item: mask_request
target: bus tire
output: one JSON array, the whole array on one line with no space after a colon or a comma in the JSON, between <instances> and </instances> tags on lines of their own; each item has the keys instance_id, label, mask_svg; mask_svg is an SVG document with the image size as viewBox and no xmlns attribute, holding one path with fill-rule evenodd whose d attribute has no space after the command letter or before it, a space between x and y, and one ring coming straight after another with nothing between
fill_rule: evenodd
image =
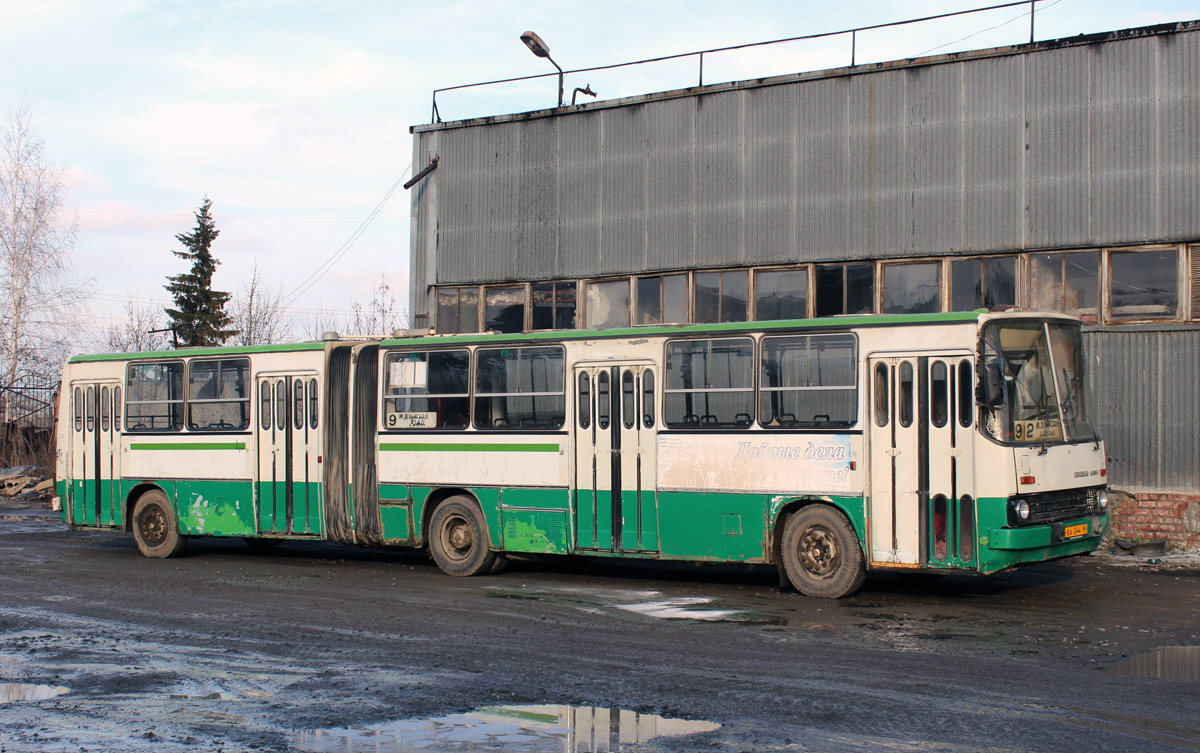
<instances>
[{"instance_id":1,"label":"bus tire","mask_svg":"<svg viewBox=\"0 0 1200 753\"><path fill-rule=\"evenodd\" d=\"M459 495L445 499L433 512L430 525L430 549L432 557L441 570L449 575L464 577L490 573L498 555L490 550L486 525L482 512L477 504L467 496Z\"/></svg>"},{"instance_id":2,"label":"bus tire","mask_svg":"<svg viewBox=\"0 0 1200 753\"><path fill-rule=\"evenodd\" d=\"M786 522L782 538L782 564L788 579L795 588L806 596L822 598L840 598L857 592L864 582L866 572L863 554L856 535L848 520L839 512L826 505L814 504L802 508L790 516Z\"/></svg>"},{"instance_id":3,"label":"bus tire","mask_svg":"<svg viewBox=\"0 0 1200 753\"><path fill-rule=\"evenodd\" d=\"M165 494L158 490L151 490L142 494L135 504L132 523L132 529L138 549L147 558L171 558L181 552L186 544L187 536L181 535L170 504Z\"/></svg>"}]
</instances>

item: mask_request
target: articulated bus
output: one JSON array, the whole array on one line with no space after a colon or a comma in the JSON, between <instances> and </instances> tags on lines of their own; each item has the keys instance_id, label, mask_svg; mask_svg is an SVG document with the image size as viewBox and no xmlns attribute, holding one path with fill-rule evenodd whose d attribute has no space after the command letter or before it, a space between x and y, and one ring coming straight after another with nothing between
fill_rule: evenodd
<instances>
[{"instance_id":1,"label":"articulated bus","mask_svg":"<svg viewBox=\"0 0 1200 753\"><path fill-rule=\"evenodd\" d=\"M189 536L233 536L264 546L290 539L425 548L445 573L464 576L498 572L510 552L776 564L784 578L805 595L834 598L852 594L871 571L970 572L982 574L1094 550L1108 524L1105 449L1088 416L1087 379L1078 320L1059 315L979 312L645 327L633 329L339 339L299 344L73 357L65 367L58 430L56 505L68 527L131 532L144 556L167 557L179 552Z\"/></svg>"}]
</instances>

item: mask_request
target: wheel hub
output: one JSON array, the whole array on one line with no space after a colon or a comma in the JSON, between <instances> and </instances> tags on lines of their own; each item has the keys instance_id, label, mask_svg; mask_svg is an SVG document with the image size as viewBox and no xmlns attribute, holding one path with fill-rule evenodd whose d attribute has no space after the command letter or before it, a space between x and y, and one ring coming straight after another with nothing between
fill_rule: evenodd
<instances>
[{"instance_id":1,"label":"wheel hub","mask_svg":"<svg viewBox=\"0 0 1200 753\"><path fill-rule=\"evenodd\" d=\"M800 561L805 570L814 575L824 577L829 575L835 571L839 560L839 553L836 539L830 531L820 526L814 526L805 531L799 543L799 549Z\"/></svg>"}]
</instances>

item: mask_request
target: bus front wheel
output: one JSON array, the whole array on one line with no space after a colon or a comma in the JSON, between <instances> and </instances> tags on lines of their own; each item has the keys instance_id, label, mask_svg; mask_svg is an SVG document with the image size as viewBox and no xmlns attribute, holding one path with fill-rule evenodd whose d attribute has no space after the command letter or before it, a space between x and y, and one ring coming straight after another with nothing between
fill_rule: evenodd
<instances>
[{"instance_id":1,"label":"bus front wheel","mask_svg":"<svg viewBox=\"0 0 1200 753\"><path fill-rule=\"evenodd\" d=\"M430 549L434 560L441 570L452 576L472 576L490 572L497 560L497 555L489 549L486 524L481 510L473 500L461 495L448 498L437 507L433 513L430 525Z\"/></svg>"},{"instance_id":2,"label":"bus front wheel","mask_svg":"<svg viewBox=\"0 0 1200 753\"><path fill-rule=\"evenodd\" d=\"M165 558L177 555L185 546L188 537L180 534L177 523L166 495L157 489L141 494L134 508L132 524L133 533L138 549L144 556L152 558Z\"/></svg>"},{"instance_id":3,"label":"bus front wheel","mask_svg":"<svg viewBox=\"0 0 1200 753\"><path fill-rule=\"evenodd\" d=\"M814 504L800 509L789 517L786 522L782 539L782 563L788 579L796 589L807 596L825 598L839 598L853 594L860 588L865 578L865 562L855 532L844 516L836 510L824 505Z\"/></svg>"}]
</instances>

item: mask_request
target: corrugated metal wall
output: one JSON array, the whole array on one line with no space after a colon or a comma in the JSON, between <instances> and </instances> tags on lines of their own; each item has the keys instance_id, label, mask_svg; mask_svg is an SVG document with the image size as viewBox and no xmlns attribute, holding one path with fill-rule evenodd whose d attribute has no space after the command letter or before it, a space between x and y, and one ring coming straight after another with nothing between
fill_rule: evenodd
<instances>
[{"instance_id":1,"label":"corrugated metal wall","mask_svg":"<svg viewBox=\"0 0 1200 753\"><path fill-rule=\"evenodd\" d=\"M438 156L439 167L413 191L412 309L427 314L432 285L574 278L694 268L1200 240L1200 22L1091 38L1040 43L1030 48L961 56L934 64L897 63L762 86L748 83L592 105L569 114L514 116L476 124L449 123L415 128L414 166ZM1178 327L1097 329L1086 336L1100 428L1107 441L1113 485L1131 490L1200 490L1200 330Z\"/></svg>"},{"instance_id":2,"label":"corrugated metal wall","mask_svg":"<svg viewBox=\"0 0 1200 753\"><path fill-rule=\"evenodd\" d=\"M1145 328L1121 331L1095 331L1085 334L1085 345L1090 357L1093 409L1109 458L1110 483L1118 488L1134 491L1194 491L1200 488L1200 331L1192 330Z\"/></svg>"},{"instance_id":3,"label":"corrugated metal wall","mask_svg":"<svg viewBox=\"0 0 1200 753\"><path fill-rule=\"evenodd\" d=\"M698 267L1124 244L1200 238L1200 28L1077 45L1044 43L1022 52L851 73L837 70L825 77L769 86L737 86L688 96L653 95L624 104L542 117L496 119L483 125L443 124L416 128L416 165L437 154L440 165L413 200L422 231L413 234L413 255L437 260L414 280L414 293L436 283L568 278Z\"/></svg>"}]
</instances>

